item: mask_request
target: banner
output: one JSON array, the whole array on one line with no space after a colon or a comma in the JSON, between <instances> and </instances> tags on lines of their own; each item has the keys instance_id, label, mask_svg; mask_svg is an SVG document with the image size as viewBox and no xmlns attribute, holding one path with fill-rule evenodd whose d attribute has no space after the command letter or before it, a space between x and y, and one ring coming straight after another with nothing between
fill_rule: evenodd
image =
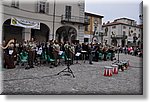
<instances>
[{"instance_id":1,"label":"banner","mask_svg":"<svg viewBox=\"0 0 150 102\"><path fill-rule=\"evenodd\" d=\"M17 26L25 28L39 29L40 29L40 22L29 21L27 20L16 18L12 17L11 20L11 25Z\"/></svg>"}]
</instances>

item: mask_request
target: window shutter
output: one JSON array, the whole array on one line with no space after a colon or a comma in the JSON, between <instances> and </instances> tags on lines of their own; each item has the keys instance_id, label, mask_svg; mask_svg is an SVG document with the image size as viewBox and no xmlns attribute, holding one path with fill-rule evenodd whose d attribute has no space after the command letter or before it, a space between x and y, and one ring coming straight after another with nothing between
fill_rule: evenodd
<instances>
[{"instance_id":1,"label":"window shutter","mask_svg":"<svg viewBox=\"0 0 150 102\"><path fill-rule=\"evenodd\" d=\"M19 0L17 0L16 3L16 7L20 8L19 7Z\"/></svg>"},{"instance_id":2,"label":"window shutter","mask_svg":"<svg viewBox=\"0 0 150 102\"><path fill-rule=\"evenodd\" d=\"M12 0L11 6L15 7L15 2L16 1Z\"/></svg>"},{"instance_id":3,"label":"window shutter","mask_svg":"<svg viewBox=\"0 0 150 102\"><path fill-rule=\"evenodd\" d=\"M38 0L36 3L36 12L38 12L39 14L40 10L40 2Z\"/></svg>"},{"instance_id":4,"label":"window shutter","mask_svg":"<svg viewBox=\"0 0 150 102\"><path fill-rule=\"evenodd\" d=\"M47 2L46 5L46 11L45 11L48 15L49 13L49 2Z\"/></svg>"}]
</instances>

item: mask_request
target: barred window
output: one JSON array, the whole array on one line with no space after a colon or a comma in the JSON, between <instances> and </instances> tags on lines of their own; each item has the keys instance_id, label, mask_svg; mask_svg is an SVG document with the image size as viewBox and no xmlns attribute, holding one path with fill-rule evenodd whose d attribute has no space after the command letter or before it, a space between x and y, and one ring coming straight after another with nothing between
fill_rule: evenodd
<instances>
[{"instance_id":1,"label":"barred window","mask_svg":"<svg viewBox=\"0 0 150 102\"><path fill-rule=\"evenodd\" d=\"M43 1L38 1L37 4L37 12L42 13L49 13L49 2Z\"/></svg>"},{"instance_id":2,"label":"barred window","mask_svg":"<svg viewBox=\"0 0 150 102\"><path fill-rule=\"evenodd\" d=\"M67 19L71 19L71 8L73 7L69 6L66 6L65 13L65 18Z\"/></svg>"}]
</instances>

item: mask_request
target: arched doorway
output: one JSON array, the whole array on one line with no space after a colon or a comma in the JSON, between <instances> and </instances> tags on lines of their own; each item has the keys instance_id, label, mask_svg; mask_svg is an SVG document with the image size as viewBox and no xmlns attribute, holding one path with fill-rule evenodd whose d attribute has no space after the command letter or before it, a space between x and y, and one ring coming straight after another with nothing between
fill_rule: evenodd
<instances>
[{"instance_id":1,"label":"arched doorway","mask_svg":"<svg viewBox=\"0 0 150 102\"><path fill-rule=\"evenodd\" d=\"M72 42L75 40L76 40L77 36L77 32L75 28L68 26L63 26L59 28L58 28L56 32L56 40L59 42L63 42L67 41Z\"/></svg>"},{"instance_id":2,"label":"arched doorway","mask_svg":"<svg viewBox=\"0 0 150 102\"><path fill-rule=\"evenodd\" d=\"M42 23L40 23L40 30L36 29L31 29L31 37L35 39L36 41L41 42L47 42L49 39L49 34L50 30L48 26L46 24Z\"/></svg>"},{"instance_id":3,"label":"arched doorway","mask_svg":"<svg viewBox=\"0 0 150 102\"><path fill-rule=\"evenodd\" d=\"M121 40L122 46L123 48L125 45L125 39L123 39Z\"/></svg>"},{"instance_id":4,"label":"arched doorway","mask_svg":"<svg viewBox=\"0 0 150 102\"><path fill-rule=\"evenodd\" d=\"M116 46L117 46L117 40L116 39L112 39L111 41L111 45Z\"/></svg>"},{"instance_id":5,"label":"arched doorway","mask_svg":"<svg viewBox=\"0 0 150 102\"><path fill-rule=\"evenodd\" d=\"M11 39L15 39L19 42L23 41L22 40L22 32L23 28L22 27L14 26L9 23L11 23L11 19L9 19L4 22L2 27L3 27L2 31L3 29L2 33L4 34L2 34L3 40L5 40L7 42Z\"/></svg>"}]
</instances>

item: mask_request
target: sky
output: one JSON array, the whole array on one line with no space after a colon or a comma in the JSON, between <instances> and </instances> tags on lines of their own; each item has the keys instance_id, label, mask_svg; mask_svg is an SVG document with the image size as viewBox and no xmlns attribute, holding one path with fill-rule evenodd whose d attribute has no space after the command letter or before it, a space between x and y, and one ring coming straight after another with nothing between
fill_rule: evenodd
<instances>
[{"instance_id":1,"label":"sky","mask_svg":"<svg viewBox=\"0 0 150 102\"><path fill-rule=\"evenodd\" d=\"M122 17L126 17L134 20L138 22L136 23L139 23L139 5L141 1L142 0L85 0L85 11L88 12L98 14L104 16L103 21L103 22L112 21L115 19Z\"/></svg>"}]
</instances>

